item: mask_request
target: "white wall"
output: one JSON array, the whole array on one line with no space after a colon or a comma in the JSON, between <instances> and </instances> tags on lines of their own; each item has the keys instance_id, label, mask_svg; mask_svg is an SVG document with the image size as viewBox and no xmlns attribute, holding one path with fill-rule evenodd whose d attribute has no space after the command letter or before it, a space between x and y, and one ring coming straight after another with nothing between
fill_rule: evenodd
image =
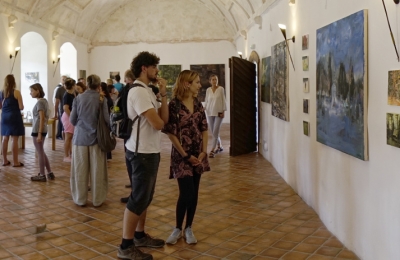
<instances>
[{"instance_id":1,"label":"white wall","mask_svg":"<svg viewBox=\"0 0 400 260\"><path fill-rule=\"evenodd\" d=\"M271 56L271 47L284 39L277 24L282 23L287 25L287 36L296 35L296 43L288 42L295 64L296 71L289 65L290 122L286 122L271 116L271 104L261 103L261 145L265 140L266 144L260 147L260 151L274 166L279 173L319 215L326 226L332 232L348 247L363 259L400 259L400 199L400 175L397 162L400 155L400 149L386 144L386 112L400 113L400 107L387 105L388 71L400 69L390 37L382 2L370 0L358 1L341 0L329 1L301 0L291 7L286 1L277 1L262 15L263 25L261 30L255 25L248 32L248 39L238 38L236 44L239 52L250 53L249 46L256 44L256 50L261 58ZM369 161L360 160L317 142L316 133L316 30L362 9L368 9L368 60L369 68L368 121ZM396 6L392 1L385 1L397 44L400 42L398 18L400 6ZM302 93L302 77L310 77L310 93ZM301 36L305 34L309 34L309 50L301 50ZM302 71L302 56L309 55L310 63L309 72ZM302 109L303 98L310 98L310 114L303 114ZM303 135L302 120L310 121L310 137Z\"/></svg>"},{"instance_id":2,"label":"white wall","mask_svg":"<svg viewBox=\"0 0 400 260\"><path fill-rule=\"evenodd\" d=\"M108 78L111 71L119 71L123 82L123 76L126 70L130 68L133 57L142 51L147 51L155 53L160 59L160 65L182 65L182 70L189 69L191 64L225 64L225 85L228 111L225 115L224 123L230 123L229 108L229 91L230 87L229 70L229 58L237 55L235 47L231 42L223 41L209 43L191 43L169 44L146 44L142 43L133 45L109 46L105 47L97 47L92 50L90 54L90 71L88 75L92 73L98 74L103 81Z\"/></svg>"},{"instance_id":3,"label":"white wall","mask_svg":"<svg viewBox=\"0 0 400 260\"><path fill-rule=\"evenodd\" d=\"M29 23L25 22L20 19L17 23L13 24L15 28L8 28L8 18L5 14L0 14L0 36L0 57L5 57L0 60L0 83L1 81L0 90L3 86L3 81L7 74L9 74L12 66L12 61L8 58L10 54L14 54L14 48L21 45L21 37L28 32L35 32L41 35L47 44L47 77L40 77L40 83L49 87L45 97L48 99L50 105L53 107L53 94L55 86L60 82L60 69L58 65L54 78L55 63L53 65L53 60L57 61L57 57L60 53L60 47L66 42L71 42L77 50L78 54L77 61L78 66L77 70L88 70L88 61L87 44L69 37L65 37L61 35L53 41L52 38L52 34L53 30L49 28L45 28ZM17 85L17 89L21 90L21 58L24 51L22 47L15 61L13 72ZM25 106L25 111L33 109ZM28 71L35 71L35 67L31 70L27 68Z\"/></svg>"}]
</instances>

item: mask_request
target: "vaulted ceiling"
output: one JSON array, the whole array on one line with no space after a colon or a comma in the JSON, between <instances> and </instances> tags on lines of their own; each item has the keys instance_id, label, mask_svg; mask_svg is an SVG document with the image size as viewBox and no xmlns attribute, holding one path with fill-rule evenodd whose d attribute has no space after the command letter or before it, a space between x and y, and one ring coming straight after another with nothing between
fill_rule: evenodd
<instances>
[{"instance_id":1,"label":"vaulted ceiling","mask_svg":"<svg viewBox=\"0 0 400 260\"><path fill-rule=\"evenodd\" d=\"M55 35L62 34L82 40L93 46L108 45L115 45L142 42L150 43L167 42L217 41L222 40L232 41L240 35L245 37L247 29L255 23L261 24L260 15L273 3L280 0L0 0L0 12L10 16L15 15L20 20L53 30Z\"/></svg>"}]
</instances>

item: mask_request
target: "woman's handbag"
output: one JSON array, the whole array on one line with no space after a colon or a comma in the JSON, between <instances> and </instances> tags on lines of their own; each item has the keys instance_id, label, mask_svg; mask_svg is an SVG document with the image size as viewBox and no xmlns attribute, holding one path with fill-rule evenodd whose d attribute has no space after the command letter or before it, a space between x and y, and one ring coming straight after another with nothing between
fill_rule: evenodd
<instances>
[{"instance_id":1,"label":"woman's handbag","mask_svg":"<svg viewBox=\"0 0 400 260\"><path fill-rule=\"evenodd\" d=\"M99 108L99 113L97 129L97 138L98 144L101 150L106 153L110 152L115 149L116 145L116 139L106 122L104 118L103 107L103 102L105 101L100 101Z\"/></svg>"}]
</instances>

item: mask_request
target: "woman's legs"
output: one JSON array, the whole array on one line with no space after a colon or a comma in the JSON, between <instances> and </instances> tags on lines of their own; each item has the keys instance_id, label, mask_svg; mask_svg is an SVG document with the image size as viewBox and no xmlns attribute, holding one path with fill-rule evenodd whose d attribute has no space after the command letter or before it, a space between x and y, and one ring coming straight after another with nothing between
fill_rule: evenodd
<instances>
[{"instance_id":1,"label":"woman's legs","mask_svg":"<svg viewBox=\"0 0 400 260\"><path fill-rule=\"evenodd\" d=\"M64 150L64 152L65 156L63 157L71 157L72 149L72 143L73 133L65 132Z\"/></svg>"},{"instance_id":2,"label":"woman's legs","mask_svg":"<svg viewBox=\"0 0 400 260\"><path fill-rule=\"evenodd\" d=\"M9 136L3 136L2 145L3 162L3 165L6 165L8 163L7 154L8 146Z\"/></svg>"},{"instance_id":3,"label":"woman's legs","mask_svg":"<svg viewBox=\"0 0 400 260\"><path fill-rule=\"evenodd\" d=\"M33 142L37 152L38 156L39 163L40 175L45 175L45 168L46 168L48 173L52 172L51 169L48 158L45 152L43 146L44 148L45 137L43 137L41 142L37 142L37 137L33 137Z\"/></svg>"},{"instance_id":4,"label":"woman's legs","mask_svg":"<svg viewBox=\"0 0 400 260\"><path fill-rule=\"evenodd\" d=\"M213 126L209 129L211 130L213 139L212 140L212 148L211 146L212 151L214 151L218 143L220 144L221 142L219 135L220 129L222 122L223 118L215 116L211 121L213 122L212 125Z\"/></svg>"},{"instance_id":5,"label":"woman's legs","mask_svg":"<svg viewBox=\"0 0 400 260\"><path fill-rule=\"evenodd\" d=\"M12 149L13 161L13 165L16 166L20 165L18 157L18 140L19 136L12 136Z\"/></svg>"},{"instance_id":6,"label":"woman's legs","mask_svg":"<svg viewBox=\"0 0 400 260\"><path fill-rule=\"evenodd\" d=\"M186 213L186 224L184 228L191 227L197 207L199 186L200 182L201 174L194 174L194 176L187 176L183 178L178 178L179 194L176 210L176 228L182 229L183 221Z\"/></svg>"}]
</instances>

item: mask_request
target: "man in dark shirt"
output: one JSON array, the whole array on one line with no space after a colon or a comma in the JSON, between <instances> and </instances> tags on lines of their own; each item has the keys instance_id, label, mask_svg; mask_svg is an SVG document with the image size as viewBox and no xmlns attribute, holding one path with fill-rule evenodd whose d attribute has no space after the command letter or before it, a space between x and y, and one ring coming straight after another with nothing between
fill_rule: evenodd
<instances>
[{"instance_id":1,"label":"man in dark shirt","mask_svg":"<svg viewBox=\"0 0 400 260\"><path fill-rule=\"evenodd\" d=\"M57 130L56 138L60 140L63 140L63 128L61 120L61 118L63 111L63 97L66 90L64 84L67 77L68 76L62 76L61 78L61 82L57 87L54 92L54 113L55 111L54 119L58 119Z\"/></svg>"}]
</instances>

